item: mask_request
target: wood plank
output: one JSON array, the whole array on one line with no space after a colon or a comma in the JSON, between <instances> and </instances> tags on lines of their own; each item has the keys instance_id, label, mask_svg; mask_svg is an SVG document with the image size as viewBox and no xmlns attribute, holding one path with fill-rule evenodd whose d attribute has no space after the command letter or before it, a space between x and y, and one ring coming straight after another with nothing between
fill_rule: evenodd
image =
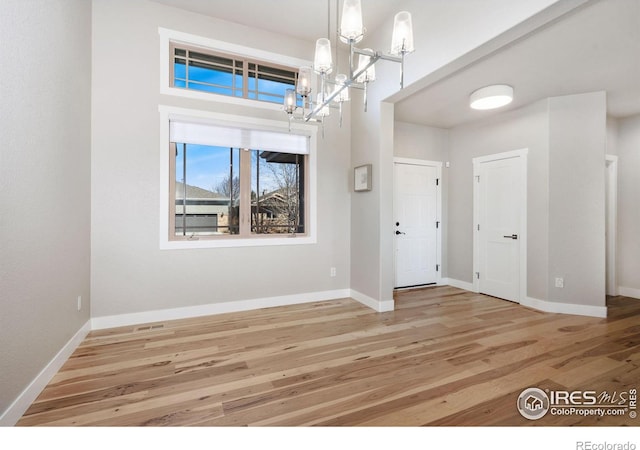
<instances>
[{"instance_id":1,"label":"wood plank","mask_svg":"<svg viewBox=\"0 0 640 450\"><path fill-rule=\"evenodd\" d=\"M347 299L131 326L91 332L19 421L19 426L232 426L387 425L470 426L639 425L638 419L619 417L546 416L536 422L523 418L516 409L516 400L524 388L613 391L620 392L640 386L640 302L622 297L609 298L609 319L543 313L490 297L446 286L397 292L395 311L378 314L351 299Z\"/></svg>"}]
</instances>

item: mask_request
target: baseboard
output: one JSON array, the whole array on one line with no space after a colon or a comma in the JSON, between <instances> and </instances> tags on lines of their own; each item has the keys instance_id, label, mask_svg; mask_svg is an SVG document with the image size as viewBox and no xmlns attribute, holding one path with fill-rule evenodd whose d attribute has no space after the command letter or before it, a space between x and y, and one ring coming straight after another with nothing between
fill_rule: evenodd
<instances>
[{"instance_id":1,"label":"baseboard","mask_svg":"<svg viewBox=\"0 0 640 450\"><path fill-rule=\"evenodd\" d=\"M394 299L388 300L379 301L360 292L352 289L350 292L350 297L356 300L366 306L380 313L385 312L393 311L395 304Z\"/></svg>"},{"instance_id":2,"label":"baseboard","mask_svg":"<svg viewBox=\"0 0 640 450\"><path fill-rule=\"evenodd\" d=\"M95 330L154 322L252 310L271 307L284 306L348 298L353 298L359 302L379 312L391 311L395 308L393 300L379 302L359 292L348 289L335 290L291 295L212 304L117 315L97 317L91 319L73 336L6 410L0 416L0 426L14 426L91 330Z\"/></svg>"},{"instance_id":3,"label":"baseboard","mask_svg":"<svg viewBox=\"0 0 640 450\"><path fill-rule=\"evenodd\" d=\"M442 278L441 283L443 285L448 285L454 287L472 292L474 292L473 284L471 283L466 282L450 278Z\"/></svg>"},{"instance_id":4,"label":"baseboard","mask_svg":"<svg viewBox=\"0 0 640 450\"><path fill-rule=\"evenodd\" d=\"M640 289L631 288L620 286L618 288L618 295L626 297L637 298L635 299L640 299Z\"/></svg>"},{"instance_id":5,"label":"baseboard","mask_svg":"<svg viewBox=\"0 0 640 450\"><path fill-rule=\"evenodd\" d=\"M520 305L546 312L568 314L579 315L602 318L607 318L607 310L606 306L595 306L571 304L554 302L527 297ZM442 284L447 285L472 292L474 293L473 284L450 278L442 278ZM635 290L636 298L640 298L640 290ZM630 293L625 296L633 296L634 290L624 291ZM626 295L622 293L625 288L621 288L620 295Z\"/></svg>"},{"instance_id":6,"label":"baseboard","mask_svg":"<svg viewBox=\"0 0 640 450\"><path fill-rule=\"evenodd\" d=\"M14 426L20 419L46 386L91 330L91 322L87 321L40 372L22 392L10 406L0 416L0 426Z\"/></svg>"},{"instance_id":7,"label":"baseboard","mask_svg":"<svg viewBox=\"0 0 640 450\"><path fill-rule=\"evenodd\" d=\"M91 328L95 330L171 320L182 319L227 313L253 310L271 307L284 306L330 300L350 297L351 293L349 289L336 290L290 295L219 303L202 305L125 314L96 317L91 319Z\"/></svg>"},{"instance_id":8,"label":"baseboard","mask_svg":"<svg viewBox=\"0 0 640 450\"><path fill-rule=\"evenodd\" d=\"M578 315L602 318L607 318L607 310L606 306L595 306L571 304L548 301L527 297L520 305L546 312L555 313Z\"/></svg>"}]
</instances>

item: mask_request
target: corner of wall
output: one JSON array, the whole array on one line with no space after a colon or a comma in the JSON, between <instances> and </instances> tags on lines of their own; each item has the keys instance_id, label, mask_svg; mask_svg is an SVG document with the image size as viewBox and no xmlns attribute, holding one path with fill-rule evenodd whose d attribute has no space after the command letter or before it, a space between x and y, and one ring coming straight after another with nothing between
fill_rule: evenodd
<instances>
[{"instance_id":1,"label":"corner of wall","mask_svg":"<svg viewBox=\"0 0 640 450\"><path fill-rule=\"evenodd\" d=\"M91 330L91 321L87 321L28 385L5 411L0 416L0 426L14 426L20 419L50 381L61 368Z\"/></svg>"}]
</instances>

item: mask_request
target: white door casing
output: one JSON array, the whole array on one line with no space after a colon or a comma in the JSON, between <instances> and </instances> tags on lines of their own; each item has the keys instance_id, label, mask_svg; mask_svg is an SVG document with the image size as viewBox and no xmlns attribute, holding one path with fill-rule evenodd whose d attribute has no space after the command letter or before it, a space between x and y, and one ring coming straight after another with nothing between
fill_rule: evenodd
<instances>
[{"instance_id":1,"label":"white door casing","mask_svg":"<svg viewBox=\"0 0 640 450\"><path fill-rule=\"evenodd\" d=\"M527 149L473 158L474 172L474 268L473 279L474 291L521 303L526 300L526 283L527 279L526 256L527 233L526 229L527 195Z\"/></svg>"},{"instance_id":2,"label":"white door casing","mask_svg":"<svg viewBox=\"0 0 640 450\"><path fill-rule=\"evenodd\" d=\"M618 175L618 157L613 155L606 155L606 252L606 294L613 296L618 295L616 258L617 252L617 188L618 184L617 179Z\"/></svg>"},{"instance_id":3,"label":"white door casing","mask_svg":"<svg viewBox=\"0 0 640 450\"><path fill-rule=\"evenodd\" d=\"M394 209L393 214L394 228L394 287L409 287L437 283L441 281L441 193L440 184L442 163L404 158L394 158Z\"/></svg>"}]
</instances>

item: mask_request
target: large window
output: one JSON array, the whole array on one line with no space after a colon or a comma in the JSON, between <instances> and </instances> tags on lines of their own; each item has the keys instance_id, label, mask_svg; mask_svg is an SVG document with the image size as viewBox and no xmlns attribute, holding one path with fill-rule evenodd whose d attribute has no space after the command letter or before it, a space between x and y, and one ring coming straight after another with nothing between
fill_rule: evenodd
<instances>
[{"instance_id":1,"label":"large window","mask_svg":"<svg viewBox=\"0 0 640 450\"><path fill-rule=\"evenodd\" d=\"M286 89L295 87L297 74L297 70L287 67L268 64L250 59L177 44L172 42L170 46L172 75L170 81L172 87L212 93L222 95L256 100L282 104Z\"/></svg>"},{"instance_id":2,"label":"large window","mask_svg":"<svg viewBox=\"0 0 640 450\"><path fill-rule=\"evenodd\" d=\"M306 235L308 211L308 152L309 140L307 136L254 129L232 127L185 121L172 121L170 125L170 141L169 232L169 240L232 239L272 235L289 236Z\"/></svg>"}]
</instances>

